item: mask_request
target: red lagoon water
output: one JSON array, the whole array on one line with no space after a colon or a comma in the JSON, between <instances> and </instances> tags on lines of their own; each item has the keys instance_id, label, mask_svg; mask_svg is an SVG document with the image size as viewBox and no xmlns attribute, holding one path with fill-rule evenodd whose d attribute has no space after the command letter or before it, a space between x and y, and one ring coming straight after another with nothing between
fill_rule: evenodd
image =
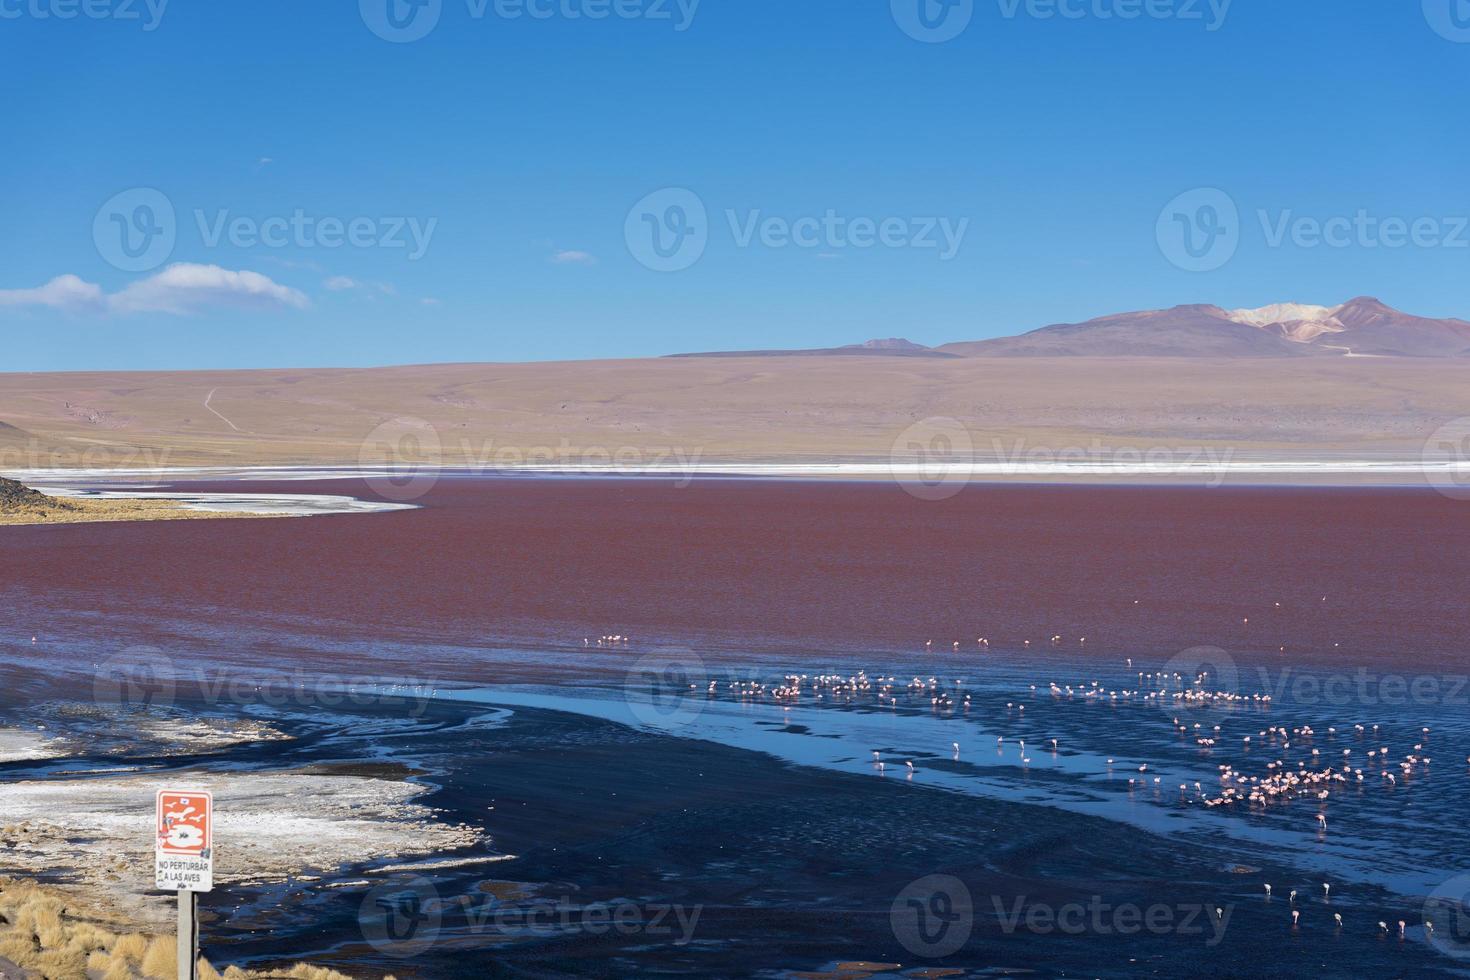
<instances>
[{"instance_id":1,"label":"red lagoon water","mask_svg":"<svg viewBox=\"0 0 1470 980\"><path fill-rule=\"evenodd\" d=\"M178 522L0 529L0 592L11 631L46 633L50 623L86 621L131 643L146 639L150 624L204 623L215 629L284 630L327 637L475 645L506 642L580 646L584 635L627 633L638 643L671 642L741 649L922 650L925 642L973 654L982 635L996 648L1048 651L1056 634L1065 648L1103 653L1167 651L1201 643L1297 658L1470 661L1470 505L1429 491L1369 489L1207 489L975 486L946 501L920 501L893 484L703 480L684 486L665 480L444 478L412 512L273 520ZM191 489L375 494L359 480L312 483L191 485Z\"/></svg>"}]
</instances>

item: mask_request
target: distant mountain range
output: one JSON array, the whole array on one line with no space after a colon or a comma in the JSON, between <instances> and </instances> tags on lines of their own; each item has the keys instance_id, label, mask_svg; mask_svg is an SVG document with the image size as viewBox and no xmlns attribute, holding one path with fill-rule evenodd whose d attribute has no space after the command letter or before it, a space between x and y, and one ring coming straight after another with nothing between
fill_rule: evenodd
<instances>
[{"instance_id":1,"label":"distant mountain range","mask_svg":"<svg viewBox=\"0 0 1470 980\"><path fill-rule=\"evenodd\" d=\"M1087 357L1296 357L1311 356L1470 357L1470 322L1457 319L1430 319L1400 312L1372 297L1360 297L1334 307L1281 302L1256 309L1227 310L1214 305L1182 305L1170 309L1116 314L1078 323L1049 325L1017 336L947 344L933 349L901 339L876 340L845 347L795 351L748 351L684 356L880 355L895 356L1006 357L1078 356Z\"/></svg>"}]
</instances>

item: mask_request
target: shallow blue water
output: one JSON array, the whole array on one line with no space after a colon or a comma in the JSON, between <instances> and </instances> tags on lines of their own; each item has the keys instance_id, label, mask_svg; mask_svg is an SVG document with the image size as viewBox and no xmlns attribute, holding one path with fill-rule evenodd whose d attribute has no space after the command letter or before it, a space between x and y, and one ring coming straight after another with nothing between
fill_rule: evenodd
<instances>
[{"instance_id":1,"label":"shallow blue water","mask_svg":"<svg viewBox=\"0 0 1470 980\"><path fill-rule=\"evenodd\" d=\"M1273 700L1223 708L1191 708L1134 698L1083 697L1095 680L1106 690L1138 689L1139 661L1132 665L1050 659L1044 672L1001 656L949 670L939 686L954 696L953 707L935 708L929 688L912 695L903 686L914 677L892 662L875 662L868 677L897 676L895 706L881 705L871 693L847 697L808 695L786 705L768 696L738 696L728 686L762 676L747 665L732 672L699 665L681 655L656 655L660 664L701 671L695 691L672 682L649 686L636 668L621 686L524 686L455 690L452 698L552 708L763 752L789 762L912 782L967 794L1044 804L1127 823L1154 834L1227 836L1236 842L1242 863L1290 862L1338 883L1374 884L1405 897L1423 896L1470 866L1470 726L1456 674L1435 675L1441 696L1398 705L1316 697L1310 678L1320 682L1352 674L1320 668L1293 670L1286 680L1244 663L1237 688L1243 693L1274 692ZM1398 778L1392 784L1382 778L1380 764L1331 787L1327 800L1304 797L1264 807L1203 805L1202 798L1219 795L1221 764L1251 775L1267 775L1270 761L1311 768L1342 767L1344 757L1360 768L1383 746ZM1315 729L1312 736L1266 743L1258 733L1273 726ZM1409 754L1430 758L1405 778L1396 766ZM1216 737L1212 748L1197 745L1196 723ZM805 663L789 669L815 676L828 671ZM842 677L856 676L850 667L829 669ZM767 673L767 687L781 684L780 674ZM874 749L882 754L882 772L873 759ZM1051 694L1052 679L1065 693ZM1174 719L1191 730L1181 735Z\"/></svg>"}]
</instances>

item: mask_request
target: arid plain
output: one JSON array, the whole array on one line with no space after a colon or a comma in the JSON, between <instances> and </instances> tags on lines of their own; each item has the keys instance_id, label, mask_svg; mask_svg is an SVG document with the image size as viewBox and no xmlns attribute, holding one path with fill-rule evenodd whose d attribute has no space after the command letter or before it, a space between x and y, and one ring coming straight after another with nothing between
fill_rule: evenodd
<instances>
[{"instance_id":1,"label":"arid plain","mask_svg":"<svg viewBox=\"0 0 1470 980\"><path fill-rule=\"evenodd\" d=\"M1409 358L1201 359L1187 358L934 358L828 356L681 358L505 364L455 364L358 369L0 374L0 469L365 463L375 461L365 443L377 427L403 418L431 426L445 462L486 466L551 452L572 456L621 453L640 462L887 459L906 428L928 418L953 418L968 428L977 456L1100 447L1137 449L1196 446L1263 454L1364 453L1418 459L1431 432L1470 413L1470 363Z\"/></svg>"}]
</instances>

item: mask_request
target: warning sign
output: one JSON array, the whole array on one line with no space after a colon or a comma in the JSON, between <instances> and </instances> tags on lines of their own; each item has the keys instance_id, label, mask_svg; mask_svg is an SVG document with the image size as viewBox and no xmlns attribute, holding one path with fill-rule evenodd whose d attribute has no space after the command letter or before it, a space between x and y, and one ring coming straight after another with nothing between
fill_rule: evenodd
<instances>
[{"instance_id":1,"label":"warning sign","mask_svg":"<svg viewBox=\"0 0 1470 980\"><path fill-rule=\"evenodd\" d=\"M156 845L155 849L156 887L161 890L203 892L212 891L213 849L212 824L212 795L203 791L162 790L157 794L156 813Z\"/></svg>"}]
</instances>

